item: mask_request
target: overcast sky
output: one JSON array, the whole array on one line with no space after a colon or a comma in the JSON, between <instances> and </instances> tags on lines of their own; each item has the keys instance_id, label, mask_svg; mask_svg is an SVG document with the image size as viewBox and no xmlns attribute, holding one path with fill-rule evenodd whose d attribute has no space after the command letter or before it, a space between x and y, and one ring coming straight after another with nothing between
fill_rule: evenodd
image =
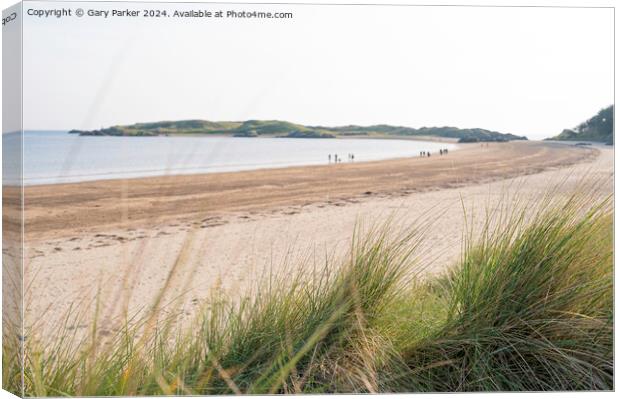
<instances>
[{"instance_id":1,"label":"overcast sky","mask_svg":"<svg viewBox=\"0 0 620 399\"><path fill-rule=\"evenodd\" d=\"M238 120L255 119L280 119L309 125L388 124L416 127L437 126L478 127L537 138L552 136L583 121L613 102L613 9L529 8L248 5L244 6L160 4L156 8L172 10L253 10L293 12L293 19L256 20L234 19L125 18L43 18L24 16L24 128L46 130L99 128L117 124L176 119ZM59 3L49 4L25 2L25 10L59 8ZM122 8L118 4L92 3L83 5L84 10ZM65 4L75 10L77 4Z\"/></svg>"}]
</instances>

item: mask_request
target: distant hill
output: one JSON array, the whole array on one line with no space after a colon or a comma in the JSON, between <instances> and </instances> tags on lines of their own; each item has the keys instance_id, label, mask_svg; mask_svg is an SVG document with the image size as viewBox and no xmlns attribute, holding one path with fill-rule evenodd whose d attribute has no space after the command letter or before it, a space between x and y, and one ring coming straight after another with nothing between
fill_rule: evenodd
<instances>
[{"instance_id":1,"label":"distant hill","mask_svg":"<svg viewBox=\"0 0 620 399\"><path fill-rule=\"evenodd\" d=\"M375 125L366 127L351 125L349 126L330 128L321 128L328 131L336 133L343 136L352 135L367 135L378 134L394 136L432 136L457 139L461 142L502 142L516 140L527 140L526 136L520 136L477 128L469 129L462 129L454 127L430 127L414 128L386 125Z\"/></svg>"},{"instance_id":2,"label":"distant hill","mask_svg":"<svg viewBox=\"0 0 620 399\"><path fill-rule=\"evenodd\" d=\"M148 123L140 123L124 126L116 126L91 131L71 130L70 133L85 136L145 136L180 135L230 135L236 137L257 137L261 136L276 137L317 138L333 138L347 136L432 136L456 139L461 142L502 142L514 140L528 140L523 136L519 136L481 129L461 129L454 127L432 127L414 128L386 125L362 126L351 125L338 127L306 126L284 121L268 120L250 120L242 122L215 122L200 120L186 120L182 121L168 121Z\"/></svg>"},{"instance_id":3,"label":"distant hill","mask_svg":"<svg viewBox=\"0 0 620 399\"><path fill-rule=\"evenodd\" d=\"M602 142L608 144L613 144L614 104L599 111L596 115L584 122L583 122L573 129L565 129L558 135L547 140L575 141L587 141Z\"/></svg>"}]
</instances>

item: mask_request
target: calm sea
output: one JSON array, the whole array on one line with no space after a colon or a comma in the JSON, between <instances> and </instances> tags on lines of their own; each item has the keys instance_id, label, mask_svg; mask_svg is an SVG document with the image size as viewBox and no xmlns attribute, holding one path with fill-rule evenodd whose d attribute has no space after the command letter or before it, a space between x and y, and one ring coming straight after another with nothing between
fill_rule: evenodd
<instances>
[{"instance_id":1,"label":"calm sea","mask_svg":"<svg viewBox=\"0 0 620 399\"><path fill-rule=\"evenodd\" d=\"M347 153L354 154L356 162L418 156L421 151L438 152L440 148L456 149L456 145L410 140L349 139L234 138L230 137L82 137L64 132L29 131L24 133L24 184L29 185L87 181L107 179L249 170L304 165L315 165L328 164L328 154L337 154L344 164L348 161ZM19 135L3 136L3 153L5 165L13 164L13 169L19 169ZM4 184L11 184L15 177L5 167Z\"/></svg>"}]
</instances>

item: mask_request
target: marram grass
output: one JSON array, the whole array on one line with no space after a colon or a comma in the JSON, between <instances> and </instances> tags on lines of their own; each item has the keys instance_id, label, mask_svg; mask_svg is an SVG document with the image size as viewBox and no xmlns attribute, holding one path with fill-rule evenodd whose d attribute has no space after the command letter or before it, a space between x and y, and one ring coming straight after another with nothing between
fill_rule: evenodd
<instances>
[{"instance_id":1,"label":"marram grass","mask_svg":"<svg viewBox=\"0 0 620 399\"><path fill-rule=\"evenodd\" d=\"M178 333L169 321L126 322L128 326L105 344L96 344L96 334L81 341L72 338L70 332L55 345L38 346L34 335L26 338L24 382L27 396L184 395L275 393L595 390L613 390L613 211L610 199L593 204L586 198L575 196L561 202L548 199L535 204L538 210L533 216L524 210L532 203L490 215L481 234L465 233L462 258L448 273L425 280L413 274L421 236L415 233L397 234L386 225L354 238L349 257L339 266L329 259L311 279L273 280L255 295L241 302L220 298L207 301L193 327ZM3 380L6 388L21 394L17 340L5 335L3 351Z\"/></svg>"}]
</instances>

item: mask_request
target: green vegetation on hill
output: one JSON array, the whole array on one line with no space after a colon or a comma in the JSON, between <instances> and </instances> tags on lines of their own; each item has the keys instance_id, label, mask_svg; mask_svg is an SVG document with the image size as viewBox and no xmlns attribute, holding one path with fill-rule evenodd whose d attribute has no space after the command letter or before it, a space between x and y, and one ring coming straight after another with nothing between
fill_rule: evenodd
<instances>
[{"instance_id":1,"label":"green vegetation on hill","mask_svg":"<svg viewBox=\"0 0 620 399\"><path fill-rule=\"evenodd\" d=\"M354 135L368 135L377 134L399 136L432 136L457 139L461 142L487 142L489 141L500 142L516 140L527 140L526 136L518 136L511 134L501 133L484 129L477 128L469 129L462 129L454 127L430 127L414 128L398 126L384 125L376 125L365 127L361 126L349 125L349 126L330 128L321 128L326 130L343 136Z\"/></svg>"},{"instance_id":2,"label":"green vegetation on hill","mask_svg":"<svg viewBox=\"0 0 620 399\"><path fill-rule=\"evenodd\" d=\"M416 137L432 136L457 139L461 142L477 142L490 141L501 142L515 140L528 140L523 136L519 136L481 129L461 129L454 127L424 127L419 129L399 126L384 125L362 126L351 125L339 127L305 126L284 121L268 120L250 120L242 122L215 122L199 120L187 120L185 121L169 121L149 123L141 123L125 126L116 126L89 131L73 130L69 132L85 136L151 136L174 135L230 135L236 137L257 137L261 136L278 137L313 138L330 138L352 136L399 136Z\"/></svg>"},{"instance_id":3,"label":"green vegetation on hill","mask_svg":"<svg viewBox=\"0 0 620 399\"><path fill-rule=\"evenodd\" d=\"M255 137L263 135L283 137L308 138L334 138L335 136L322 128L312 128L284 121L269 121L249 120L242 123L237 127L231 130L234 137Z\"/></svg>"},{"instance_id":4,"label":"green vegetation on hill","mask_svg":"<svg viewBox=\"0 0 620 399\"><path fill-rule=\"evenodd\" d=\"M594 116L584 122L583 122L573 129L565 129L557 136L551 138L548 140L575 141L587 141L602 142L608 144L613 144L613 132L614 104L601 110Z\"/></svg>"},{"instance_id":5,"label":"green vegetation on hill","mask_svg":"<svg viewBox=\"0 0 620 399\"><path fill-rule=\"evenodd\" d=\"M169 135L204 134L226 134L242 125L238 122L215 122L199 120L185 120L183 121L167 121L147 123L138 123L126 126L114 126L97 130L88 131L78 130L71 130L69 133L85 136L154 136Z\"/></svg>"}]
</instances>

